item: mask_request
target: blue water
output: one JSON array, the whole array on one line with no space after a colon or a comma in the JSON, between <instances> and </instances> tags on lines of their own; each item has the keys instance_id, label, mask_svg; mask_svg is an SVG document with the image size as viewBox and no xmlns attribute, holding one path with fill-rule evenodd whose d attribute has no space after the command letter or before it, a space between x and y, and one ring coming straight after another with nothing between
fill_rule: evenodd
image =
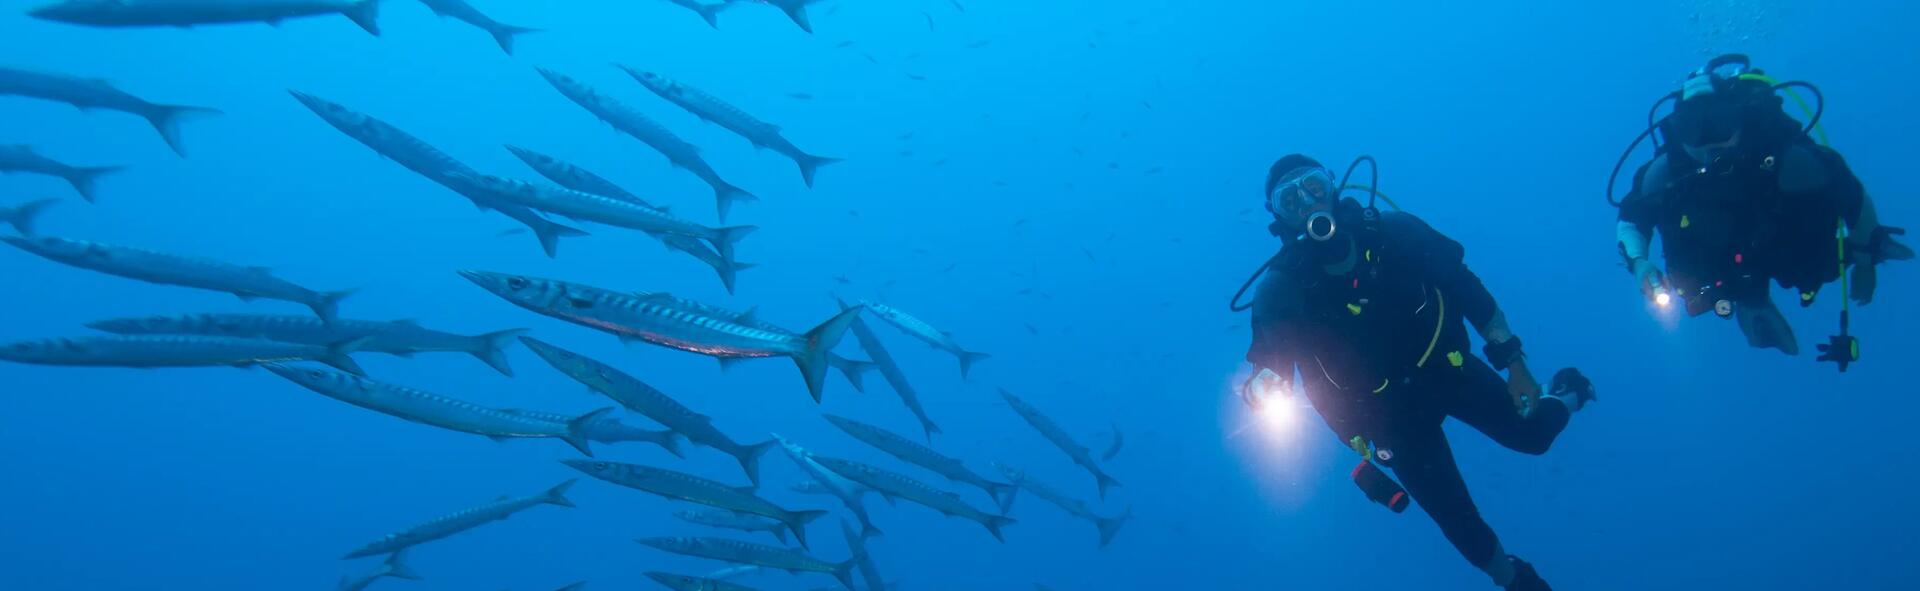
<instances>
[{"instance_id":1,"label":"blue water","mask_svg":"<svg viewBox=\"0 0 1920 591\"><path fill-rule=\"evenodd\" d=\"M274 267L280 275L318 289L361 288L342 313L473 333L517 327L626 369L708 415L742 441L778 432L814 449L915 473L984 507L986 498L864 448L817 417L831 411L917 435L916 423L876 375L863 395L835 375L817 408L786 361L748 362L723 375L712 360L615 339L514 308L454 275L461 268L525 273L761 309L761 318L798 330L832 314L831 292L886 301L953 332L963 345L995 355L963 382L950 357L876 324L945 431L935 446L990 475L989 460L1013 461L1071 494L1094 501L1091 479L1027 427L992 392L1003 386L1034 402L1098 452L1117 423L1128 443L1108 469L1124 483L1096 510L1136 514L1109 549L1097 549L1093 528L1027 495L1003 545L967 521L868 499L883 536L870 543L878 566L905 589L1440 589L1491 589L1417 509L1396 516L1369 503L1347 480L1350 456L1310 414L1286 428L1256 428L1230 392L1249 338L1244 316L1227 313L1226 296L1278 243L1266 233L1257 190L1272 158L1299 150L1333 163L1373 153L1389 195L1463 244L1542 369L1579 364L1602 390L1546 457L1518 456L1455 424L1452 442L1479 506L1506 543L1560 589L1914 589L1913 390L1903 356L1920 350L1911 264L1883 271L1879 303L1856 312L1867 358L1847 375L1811 361L1810 344L1830 331L1839 298L1788 313L1809 353L1798 360L1746 347L1732 324L1708 317L1670 323L1650 314L1617 263L1603 177L1652 101L1713 52L1747 51L1776 76L1817 81L1831 102L1824 124L1894 226L1916 223L1911 139L1920 129L1910 2L1620 2L1563 7L1534 2L1426 3L1083 1L828 1L814 6L811 37L766 5L734 7L712 31L691 12L659 1L474 2L500 21L541 28L504 56L483 33L405 0L388 0L377 40L338 17L198 29L91 29L25 18L26 1L0 2L0 64L107 79L148 100L219 107L226 115L185 124L188 159L176 158L137 117L0 97L0 138L75 164L126 164L89 207L57 179L0 176L0 204L60 195L41 231ZM318 396L263 371L73 369L4 364L0 382L0 590L323 589L376 563L337 558L380 535L505 495L531 494L578 474L556 462L577 454L555 441L491 441L401 421ZM707 269L637 233L597 227L549 260L515 224L375 155L314 117L285 91L307 91L386 120L488 173L536 178L500 146L511 142L573 161L709 224L712 192L637 142L614 133L544 84L534 65L566 72L634 105L700 146L724 177L762 196L729 220L763 227L739 251L755 268L729 297ZM713 534L670 518L677 504L586 479L571 493L578 509L543 507L412 552L423 582L380 580L374 589L548 589L587 579L591 589L649 588L643 570L705 573L723 565L658 553L633 537ZM82 324L107 317L204 312L305 313L295 305L140 283L64 267L12 249L0 253L0 342L87 333ZM491 404L575 413L610 405L516 347L512 380L459 355L359 356L374 377ZM656 99L609 63L662 71L782 126L803 149L843 158L805 190L790 162ZM707 449L678 461L647 445L604 447L600 457L663 466L742 484L736 464ZM790 506L836 509L837 502L787 493L803 476L776 453L765 460L766 495ZM830 586L826 576L771 574L740 581L771 590ZM813 528L817 555L845 558L831 521Z\"/></svg>"}]
</instances>

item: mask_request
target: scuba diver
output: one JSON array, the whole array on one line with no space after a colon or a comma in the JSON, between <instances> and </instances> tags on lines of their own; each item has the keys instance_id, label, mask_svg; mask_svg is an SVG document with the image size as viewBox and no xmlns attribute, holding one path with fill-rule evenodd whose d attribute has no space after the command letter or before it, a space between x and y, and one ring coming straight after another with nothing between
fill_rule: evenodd
<instances>
[{"instance_id":1,"label":"scuba diver","mask_svg":"<svg viewBox=\"0 0 1920 591\"><path fill-rule=\"evenodd\" d=\"M1848 333L1851 303L1869 304L1875 295L1878 264L1914 258L1913 250L1893 239L1905 230L1880 224L1874 205L1840 154L1826 145L1819 121L1825 105L1817 87L1802 81L1779 83L1751 65L1749 57L1735 54L1718 57L1691 73L1680 90L1659 99L1649 114L1649 125L1616 163L1606 196L1619 210L1616 234L1621 255L1644 293L1664 308L1678 298L1691 316L1713 310L1718 316L1734 318L1751 346L1797 355L1800 344L1769 293L1768 280L1798 291L1801 307L1811 306L1823 284L1839 281L1851 266L1851 282L1842 283L1841 333L1820 346L1820 361L1833 361L1843 371L1859 358L1858 341ZM1631 191L1621 200L1614 199L1614 183L1630 153L1651 137L1656 155L1634 173ZM1780 91L1787 91L1810 116L1804 125L1786 113ZM1666 270L1650 260L1649 246L1655 232L1662 237ZM1819 101L1818 109L1809 109L1796 90L1805 88ZM1673 112L1655 122L1654 116L1670 100Z\"/></svg>"},{"instance_id":2,"label":"scuba diver","mask_svg":"<svg viewBox=\"0 0 1920 591\"><path fill-rule=\"evenodd\" d=\"M1371 187L1337 184L1331 171L1305 155L1293 154L1274 162L1265 184L1272 233L1288 240L1261 270L1265 276L1249 306L1238 302L1259 275L1251 277L1234 299L1234 310L1252 309L1253 340L1246 357L1255 372L1240 388L1240 397L1258 412L1273 404L1291 404L1295 371L1310 403L1340 440L1362 457L1352 476L1369 497L1399 513L1411 500L1419 503L1461 555L1509 591L1544 591L1550 588L1529 563L1508 554L1478 511L1459 472L1442 425L1447 416L1459 419L1509 449L1532 455L1545 454L1575 412L1595 398L1594 387L1575 369L1560 370L1544 395L1531 372L1521 345L1486 286L1463 262L1464 248L1408 213L1381 211L1340 195L1347 190L1368 190L1378 199L1376 162ZM1466 322L1471 322L1484 342L1484 359L1473 354ZM1371 157L1362 157L1346 170L1348 176ZM1389 467L1400 483L1379 468Z\"/></svg>"}]
</instances>

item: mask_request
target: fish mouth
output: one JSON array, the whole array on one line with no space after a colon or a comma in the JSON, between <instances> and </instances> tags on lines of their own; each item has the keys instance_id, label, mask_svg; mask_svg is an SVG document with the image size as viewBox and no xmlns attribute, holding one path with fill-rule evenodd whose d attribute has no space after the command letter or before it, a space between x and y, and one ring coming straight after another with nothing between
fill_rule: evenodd
<instances>
[{"instance_id":1,"label":"fish mouth","mask_svg":"<svg viewBox=\"0 0 1920 591\"><path fill-rule=\"evenodd\" d=\"M61 20L69 16L68 11L64 10L65 5L56 3L38 7L29 10L25 13L31 17L48 20Z\"/></svg>"},{"instance_id":2,"label":"fish mouth","mask_svg":"<svg viewBox=\"0 0 1920 591\"><path fill-rule=\"evenodd\" d=\"M469 270L461 270L456 272L462 277L479 286L492 290L491 284L496 275L489 272Z\"/></svg>"}]
</instances>

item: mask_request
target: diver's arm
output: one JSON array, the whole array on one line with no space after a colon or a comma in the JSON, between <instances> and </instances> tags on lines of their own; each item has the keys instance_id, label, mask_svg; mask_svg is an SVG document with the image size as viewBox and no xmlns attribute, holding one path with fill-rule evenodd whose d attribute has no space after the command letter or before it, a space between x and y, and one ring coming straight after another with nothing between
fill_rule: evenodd
<instances>
[{"instance_id":1,"label":"diver's arm","mask_svg":"<svg viewBox=\"0 0 1920 591\"><path fill-rule=\"evenodd\" d=\"M1628 261L1630 266L1649 259L1651 235L1643 225L1622 218L1616 225L1616 236L1621 254Z\"/></svg>"}]
</instances>

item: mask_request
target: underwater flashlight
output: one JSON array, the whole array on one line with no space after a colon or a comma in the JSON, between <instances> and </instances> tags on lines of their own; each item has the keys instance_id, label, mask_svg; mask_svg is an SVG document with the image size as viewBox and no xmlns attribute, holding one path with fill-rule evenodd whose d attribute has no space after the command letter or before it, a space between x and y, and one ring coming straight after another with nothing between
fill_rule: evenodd
<instances>
[{"instance_id":1,"label":"underwater flashlight","mask_svg":"<svg viewBox=\"0 0 1920 591\"><path fill-rule=\"evenodd\" d=\"M1672 294L1663 288L1661 289L1657 289L1654 296L1655 302L1659 307L1666 308L1671 306L1672 302Z\"/></svg>"}]
</instances>

